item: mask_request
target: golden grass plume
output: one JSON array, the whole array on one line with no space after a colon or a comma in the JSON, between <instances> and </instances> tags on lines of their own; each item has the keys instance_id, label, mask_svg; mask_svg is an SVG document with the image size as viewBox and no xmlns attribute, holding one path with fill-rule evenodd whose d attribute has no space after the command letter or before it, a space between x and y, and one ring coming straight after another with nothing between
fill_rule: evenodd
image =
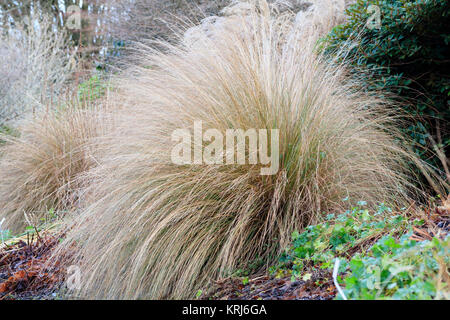
<instances>
[{"instance_id":1,"label":"golden grass plume","mask_svg":"<svg viewBox=\"0 0 450 320\"><path fill-rule=\"evenodd\" d=\"M87 143L94 137L102 135L107 126L106 115L99 110L72 106L56 111L40 112L23 121L17 129L18 136L10 135L5 135L1 137L4 143L0 148L1 155L0 160L0 219L5 218L4 228L9 229L13 232L21 232L28 223L39 223L49 210L64 211L78 205L81 186L79 175L91 168L94 163Z\"/></svg>"},{"instance_id":2,"label":"golden grass plume","mask_svg":"<svg viewBox=\"0 0 450 320\"><path fill-rule=\"evenodd\" d=\"M401 147L401 139L387 103L358 90L357 86L345 80L345 69L325 62L315 51L316 38L304 35L309 33L292 27L290 17L273 18L263 12L240 19L236 27L210 37L206 36L193 47L167 44L164 53L141 47L142 67L137 67L121 83L122 112L116 130L104 138L99 146L99 165L90 174L89 202L68 233L58 251L63 252L75 242L80 249L73 262L81 267L83 278L80 295L86 298L118 299L193 298L196 291L212 280L229 274L238 268L243 268L256 259L262 259L262 270L289 242L292 231L321 219L323 213L340 209L344 197L367 201L370 206L382 201L394 205L405 205L414 190L407 165L414 157ZM213 129L223 132L228 129L280 129L279 159L280 167L276 175L260 176L260 165L176 165L171 162L172 132L177 129L192 127L194 121L202 121L204 130Z\"/></svg>"}]
</instances>

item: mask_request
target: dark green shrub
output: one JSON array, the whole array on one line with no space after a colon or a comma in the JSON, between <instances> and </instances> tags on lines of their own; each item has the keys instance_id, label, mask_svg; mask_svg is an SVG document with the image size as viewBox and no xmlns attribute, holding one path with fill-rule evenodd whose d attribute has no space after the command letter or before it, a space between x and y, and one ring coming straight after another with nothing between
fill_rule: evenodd
<instances>
[{"instance_id":1,"label":"dark green shrub","mask_svg":"<svg viewBox=\"0 0 450 320\"><path fill-rule=\"evenodd\" d=\"M406 111L414 117L409 126L405 126L404 131L420 145L426 146L430 134L435 136L434 140L444 149L450 145L448 126L450 119L450 74L450 52L449 48L450 36L448 22L450 11L448 0L359 0L347 10L348 22L333 29L324 41L325 51L330 54L344 56L350 63L354 75L365 80L368 90L393 93L401 101ZM370 17L376 16L376 12L367 9L373 4L379 8L381 25L377 26L367 24ZM429 159L422 149L416 148L416 152L433 165L438 163L437 158Z\"/></svg>"}]
</instances>

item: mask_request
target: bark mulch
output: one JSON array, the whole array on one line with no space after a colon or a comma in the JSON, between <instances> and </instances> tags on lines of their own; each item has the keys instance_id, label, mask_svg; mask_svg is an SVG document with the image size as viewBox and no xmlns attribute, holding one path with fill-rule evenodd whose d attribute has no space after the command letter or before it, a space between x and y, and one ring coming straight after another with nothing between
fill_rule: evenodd
<instances>
[{"instance_id":1,"label":"bark mulch","mask_svg":"<svg viewBox=\"0 0 450 320\"><path fill-rule=\"evenodd\" d=\"M28 235L25 240L20 240L16 243L12 245L8 245L0 249L0 300L47 299L54 299L64 280L64 269L59 261L50 265L48 262L53 249L58 243L61 235L52 235L44 233L40 235L37 233L32 235Z\"/></svg>"},{"instance_id":2,"label":"bark mulch","mask_svg":"<svg viewBox=\"0 0 450 320\"><path fill-rule=\"evenodd\" d=\"M199 298L207 300L211 299L218 300L329 300L334 298L337 292L333 282L331 274L325 271L321 271L314 272L310 280L306 281L300 280L291 281L291 277L277 278L269 276L263 276L248 280L245 285L242 279L231 278L218 281L214 285L212 290Z\"/></svg>"}]
</instances>

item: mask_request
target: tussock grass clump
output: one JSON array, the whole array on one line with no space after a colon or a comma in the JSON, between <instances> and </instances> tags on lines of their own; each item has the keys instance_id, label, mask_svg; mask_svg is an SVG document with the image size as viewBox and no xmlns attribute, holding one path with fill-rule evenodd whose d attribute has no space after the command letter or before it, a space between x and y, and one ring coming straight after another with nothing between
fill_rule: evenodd
<instances>
[{"instance_id":1,"label":"tussock grass clump","mask_svg":"<svg viewBox=\"0 0 450 320\"><path fill-rule=\"evenodd\" d=\"M73 262L82 268L83 278L80 295L87 298L193 298L196 292L211 280L228 275L237 268L245 268L256 259L262 260L261 270L274 260L281 249L289 244L292 231L322 219L323 213L340 209L342 198L365 199L370 207L382 201L395 205L404 205L409 201L408 192L412 190L405 164L413 158L400 145L402 140L395 129L395 120L387 115L388 104L359 91L354 85L345 81L345 69L327 64L314 53L315 37L302 37L304 30L292 29L289 17L272 18L263 14L243 18L235 28L211 38L205 36L196 48L166 45L165 54L142 47L142 65L122 81L121 94L123 109L116 131L102 139L98 168L93 169L89 179L95 179L88 190L89 204L77 219L59 249L61 253L75 241L80 249ZM280 129L280 170L274 175L260 176L261 165L176 165L171 162L172 131L182 128L192 128L193 122L202 120L204 130L213 128L223 133L226 129Z\"/></svg>"},{"instance_id":2,"label":"tussock grass clump","mask_svg":"<svg viewBox=\"0 0 450 320\"><path fill-rule=\"evenodd\" d=\"M98 110L70 107L65 110L57 112L41 112L23 121L18 128L19 136L3 135L2 139L6 143L0 147L0 219L5 218L4 227L14 232L23 231L26 221L25 214L35 223L46 214L49 209L60 210L67 210L78 203L81 185L81 181L76 177L92 167L93 163L87 143L91 139L104 133L107 122L103 113Z\"/></svg>"}]
</instances>

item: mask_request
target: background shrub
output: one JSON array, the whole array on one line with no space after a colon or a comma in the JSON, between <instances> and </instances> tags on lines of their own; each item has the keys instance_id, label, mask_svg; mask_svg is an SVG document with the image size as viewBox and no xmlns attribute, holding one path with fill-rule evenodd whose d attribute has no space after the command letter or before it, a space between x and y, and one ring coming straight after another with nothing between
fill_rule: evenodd
<instances>
[{"instance_id":1,"label":"background shrub","mask_svg":"<svg viewBox=\"0 0 450 320\"><path fill-rule=\"evenodd\" d=\"M450 90L450 50L449 46L450 38L448 23L450 8L447 0L375 0L363 1L359 0L347 10L348 20L346 24L335 27L326 39L326 52L347 55L354 75L365 80L367 89L394 93L405 109L415 119L402 129L420 145L424 146L428 144L431 136L439 147L448 150L450 140L448 124L450 120L450 106L449 102ZM367 10L370 5L377 5L381 14L381 28L369 28L366 24L372 14ZM430 158L424 149L415 147L415 151L432 164L438 165L438 158ZM343 45L350 50L339 51Z\"/></svg>"},{"instance_id":2,"label":"background shrub","mask_svg":"<svg viewBox=\"0 0 450 320\"><path fill-rule=\"evenodd\" d=\"M41 17L36 14L30 16L27 23L18 23L13 27L0 29L0 125L20 119L28 112L37 111L48 104L50 100L54 99L65 90L66 85L76 66L74 55L74 50L70 49L68 38L63 30L55 31L50 17L45 15Z\"/></svg>"},{"instance_id":3,"label":"background shrub","mask_svg":"<svg viewBox=\"0 0 450 320\"><path fill-rule=\"evenodd\" d=\"M126 41L161 40L171 40L174 35L174 29L187 24L196 23L207 16L218 14L221 9L231 2L230 0L196 0L192 1L180 0L169 0L165 1L153 0L112 0L115 11L109 18L109 30L114 38Z\"/></svg>"}]
</instances>

